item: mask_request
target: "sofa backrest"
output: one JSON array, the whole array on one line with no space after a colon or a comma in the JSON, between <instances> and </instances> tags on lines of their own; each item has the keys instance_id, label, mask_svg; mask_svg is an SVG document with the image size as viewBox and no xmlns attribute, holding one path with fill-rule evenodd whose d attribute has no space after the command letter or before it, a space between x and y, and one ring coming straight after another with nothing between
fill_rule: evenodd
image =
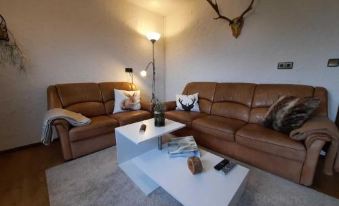
<instances>
[{"instance_id":1,"label":"sofa backrest","mask_svg":"<svg viewBox=\"0 0 339 206\"><path fill-rule=\"evenodd\" d=\"M211 114L231 118L237 119L248 122L249 117L253 95L255 88L256 84L242 83L217 83L216 86L213 104L212 105Z\"/></svg>"},{"instance_id":2,"label":"sofa backrest","mask_svg":"<svg viewBox=\"0 0 339 206\"><path fill-rule=\"evenodd\" d=\"M134 90L135 90L135 86L133 84L126 82L102 82L104 83L99 83L99 87L102 93L102 96L106 114L112 114L114 106L114 89L125 90L129 91Z\"/></svg>"},{"instance_id":3,"label":"sofa backrest","mask_svg":"<svg viewBox=\"0 0 339 206\"><path fill-rule=\"evenodd\" d=\"M61 103L62 107L68 110L81 113L86 116L90 117L105 114L105 110L104 105L102 101L102 96L98 84L94 83L73 83L71 84L61 84L55 85L57 93Z\"/></svg>"},{"instance_id":4,"label":"sofa backrest","mask_svg":"<svg viewBox=\"0 0 339 206\"><path fill-rule=\"evenodd\" d=\"M263 119L265 114L269 108L279 97L284 95L288 96L307 97L311 96L319 98L321 102L320 106L316 112L317 115L322 115L327 116L328 107L327 109L328 102L327 89L320 87L315 87L303 85L283 84L262 84L240 83L227 83L205 82L192 82L187 84L182 94L188 94L199 93L199 100L200 110L205 113L236 119L252 123L260 123Z\"/></svg>"},{"instance_id":5,"label":"sofa backrest","mask_svg":"<svg viewBox=\"0 0 339 206\"><path fill-rule=\"evenodd\" d=\"M113 112L114 99L114 95L113 93L114 89L132 90L135 87L131 84L126 82L107 82L103 83L82 83L60 84L54 85L49 87L47 92L48 96L48 108L63 108L72 111L80 113L88 117L109 114Z\"/></svg>"},{"instance_id":6,"label":"sofa backrest","mask_svg":"<svg viewBox=\"0 0 339 206\"><path fill-rule=\"evenodd\" d=\"M186 85L183 91L183 94L187 95L190 94L199 93L199 103L200 111L204 113L210 114L212 106L212 103L214 99L214 95L216 86L216 83L214 82L191 82Z\"/></svg>"}]
</instances>

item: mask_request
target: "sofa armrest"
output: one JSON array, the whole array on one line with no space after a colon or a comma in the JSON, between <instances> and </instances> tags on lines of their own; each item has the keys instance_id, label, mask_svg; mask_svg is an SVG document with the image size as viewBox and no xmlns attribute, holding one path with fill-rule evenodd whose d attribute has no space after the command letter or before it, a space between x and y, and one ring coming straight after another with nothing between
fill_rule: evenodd
<instances>
[{"instance_id":1,"label":"sofa armrest","mask_svg":"<svg viewBox=\"0 0 339 206\"><path fill-rule=\"evenodd\" d=\"M65 120L57 120L52 124L54 125L57 132L58 136L59 137L62 151L64 160L69 160L73 159L73 157L69 135L70 124Z\"/></svg>"},{"instance_id":2,"label":"sofa armrest","mask_svg":"<svg viewBox=\"0 0 339 206\"><path fill-rule=\"evenodd\" d=\"M164 103L165 105L165 111L169 111L177 109L176 108L176 101L168 101Z\"/></svg>"},{"instance_id":3,"label":"sofa armrest","mask_svg":"<svg viewBox=\"0 0 339 206\"><path fill-rule=\"evenodd\" d=\"M53 122L53 126L57 127L58 126L59 126L68 131L69 129L70 131L71 126L66 120L62 119L58 119L54 121Z\"/></svg>"},{"instance_id":4,"label":"sofa armrest","mask_svg":"<svg viewBox=\"0 0 339 206\"><path fill-rule=\"evenodd\" d=\"M325 116L318 116L314 117L305 123L302 127L291 132L290 136L297 139L300 138L304 139L305 149L306 147L306 156L302 170L300 181L300 183L308 186L312 184L321 149L322 149L326 142L331 142L330 150L327 154L324 167L323 172L328 175L333 175L333 161L335 157L338 148L337 144L338 131L333 122Z\"/></svg>"},{"instance_id":5,"label":"sofa armrest","mask_svg":"<svg viewBox=\"0 0 339 206\"><path fill-rule=\"evenodd\" d=\"M312 135L308 136L305 140L305 146L307 150L311 149L313 144L318 141L329 142L331 141L331 138L329 136L325 135Z\"/></svg>"},{"instance_id":6,"label":"sofa armrest","mask_svg":"<svg viewBox=\"0 0 339 206\"><path fill-rule=\"evenodd\" d=\"M325 144L325 141L318 139L312 139L312 143L308 145L306 153L306 157L302 168L300 179L300 184L302 184L306 186L308 186L312 185L315 173L319 158L319 155L321 150Z\"/></svg>"}]
</instances>

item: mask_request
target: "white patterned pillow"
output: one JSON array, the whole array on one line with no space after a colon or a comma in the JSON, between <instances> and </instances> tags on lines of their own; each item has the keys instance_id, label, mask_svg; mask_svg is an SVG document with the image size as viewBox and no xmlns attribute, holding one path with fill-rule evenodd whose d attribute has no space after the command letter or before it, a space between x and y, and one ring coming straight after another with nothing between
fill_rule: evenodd
<instances>
[{"instance_id":1,"label":"white patterned pillow","mask_svg":"<svg viewBox=\"0 0 339 206\"><path fill-rule=\"evenodd\" d=\"M176 109L178 110L191 111L196 112L200 112L199 108L198 99L198 93L194 93L196 94L188 95L176 95Z\"/></svg>"},{"instance_id":2,"label":"white patterned pillow","mask_svg":"<svg viewBox=\"0 0 339 206\"><path fill-rule=\"evenodd\" d=\"M114 109L113 114L117 113L122 112L133 110L140 110L141 106L140 101L140 90L134 91L130 91L120 90L114 89L114 94L115 98Z\"/></svg>"}]
</instances>

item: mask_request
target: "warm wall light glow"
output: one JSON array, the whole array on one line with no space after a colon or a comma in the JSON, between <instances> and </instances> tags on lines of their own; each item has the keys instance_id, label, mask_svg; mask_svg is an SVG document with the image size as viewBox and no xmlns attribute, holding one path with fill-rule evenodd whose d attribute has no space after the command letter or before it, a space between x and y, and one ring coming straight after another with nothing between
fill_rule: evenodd
<instances>
[{"instance_id":1,"label":"warm wall light glow","mask_svg":"<svg viewBox=\"0 0 339 206\"><path fill-rule=\"evenodd\" d=\"M142 77L146 77L147 76L147 72L144 70L143 69L140 73L140 74Z\"/></svg>"},{"instance_id":2,"label":"warm wall light glow","mask_svg":"<svg viewBox=\"0 0 339 206\"><path fill-rule=\"evenodd\" d=\"M159 33L155 32L149 32L146 36L150 41L155 40L153 41L158 41L160 39L161 35Z\"/></svg>"}]
</instances>

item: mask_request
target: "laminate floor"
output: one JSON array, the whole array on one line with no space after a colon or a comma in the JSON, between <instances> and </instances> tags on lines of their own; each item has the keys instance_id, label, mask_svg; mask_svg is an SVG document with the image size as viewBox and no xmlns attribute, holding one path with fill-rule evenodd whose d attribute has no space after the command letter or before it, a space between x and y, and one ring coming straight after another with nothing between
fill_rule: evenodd
<instances>
[{"instance_id":1,"label":"laminate floor","mask_svg":"<svg viewBox=\"0 0 339 206\"><path fill-rule=\"evenodd\" d=\"M0 154L0 206L48 206L49 204L48 194L45 174L45 170L50 167L63 163L63 160L60 148L59 142L55 142L49 146L39 145L30 146L26 148L15 151L11 151Z\"/></svg>"}]
</instances>

